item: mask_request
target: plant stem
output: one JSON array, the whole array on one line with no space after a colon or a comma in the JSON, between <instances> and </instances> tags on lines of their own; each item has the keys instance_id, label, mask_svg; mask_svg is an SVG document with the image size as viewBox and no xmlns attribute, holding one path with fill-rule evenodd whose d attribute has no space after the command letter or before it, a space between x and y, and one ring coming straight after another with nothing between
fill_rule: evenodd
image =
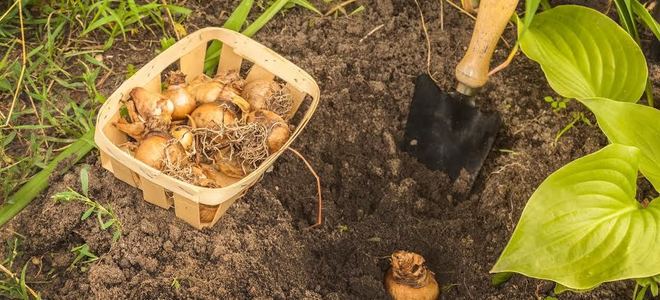
<instances>
[{"instance_id":1,"label":"plant stem","mask_svg":"<svg viewBox=\"0 0 660 300\"><path fill-rule=\"evenodd\" d=\"M290 147L286 149L288 149L304 162L307 167L315 178L317 183L318 203L317 222L309 228L316 227L322 225L323 221L322 213L323 207L322 202L322 190L321 185L320 178L315 171L309 162L305 158L305 157L296 150Z\"/></svg>"},{"instance_id":2,"label":"plant stem","mask_svg":"<svg viewBox=\"0 0 660 300\"><path fill-rule=\"evenodd\" d=\"M14 93L12 101L8 112L5 118L5 123L0 127L6 127L9 125L18 96L20 92L27 64L27 55L25 35L24 30L22 6L22 0L17 0L18 5L20 28L21 35L22 55L22 65L19 77L16 85L16 89Z\"/></svg>"},{"instance_id":3,"label":"plant stem","mask_svg":"<svg viewBox=\"0 0 660 300\"><path fill-rule=\"evenodd\" d=\"M16 192L8 198L4 204L0 208L0 226L3 225L17 214L24 208L48 186L49 180L54 173L61 174L65 172L95 147L93 139L94 131L94 126L75 142L69 145L67 149L57 155L54 159L50 161L46 167L36 174Z\"/></svg>"},{"instance_id":4,"label":"plant stem","mask_svg":"<svg viewBox=\"0 0 660 300\"><path fill-rule=\"evenodd\" d=\"M0 264L0 270L9 276L18 283L21 281L16 277L16 276L14 273L7 269L4 265ZM26 289L28 290L33 297L37 299L41 299L41 298L38 293L37 293L31 288L26 284L25 285Z\"/></svg>"}]
</instances>

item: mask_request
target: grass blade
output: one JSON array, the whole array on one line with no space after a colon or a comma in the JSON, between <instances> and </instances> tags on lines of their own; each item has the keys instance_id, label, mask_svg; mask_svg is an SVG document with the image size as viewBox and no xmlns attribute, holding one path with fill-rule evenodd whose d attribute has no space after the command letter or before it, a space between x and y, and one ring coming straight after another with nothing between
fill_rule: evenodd
<instances>
[{"instance_id":1,"label":"grass blade","mask_svg":"<svg viewBox=\"0 0 660 300\"><path fill-rule=\"evenodd\" d=\"M491 278L491 285L495 287L498 287L509 281L510 279L514 274L513 272L503 272L501 273L497 273L492 275Z\"/></svg>"},{"instance_id":2,"label":"grass blade","mask_svg":"<svg viewBox=\"0 0 660 300\"><path fill-rule=\"evenodd\" d=\"M48 164L45 168L36 174L14 194L10 196L0 208L0 227L8 221L21 211L25 207L47 187L50 176L57 171L59 173L65 172L74 164L95 147L93 140L94 128L91 129L65 150L59 154L52 160ZM65 160L65 164L61 165L59 164Z\"/></svg>"},{"instance_id":3,"label":"grass blade","mask_svg":"<svg viewBox=\"0 0 660 300\"><path fill-rule=\"evenodd\" d=\"M224 23L223 28L224 28L236 31L240 31L243 25L246 21L249 13L253 5L254 0L243 0ZM204 72L209 75L213 73L218 65L222 44L221 42L214 40L207 49L204 65Z\"/></svg>"},{"instance_id":4,"label":"grass blade","mask_svg":"<svg viewBox=\"0 0 660 300\"><path fill-rule=\"evenodd\" d=\"M89 185L88 166L84 167L83 167L80 172L80 178L81 188L83 195L88 196L89 196L89 192L88 194L89 189Z\"/></svg>"},{"instance_id":5,"label":"grass blade","mask_svg":"<svg viewBox=\"0 0 660 300\"><path fill-rule=\"evenodd\" d=\"M651 30L658 40L660 40L660 26L658 23L644 6L640 2L636 0L632 0L632 10L634 14L638 16L643 23Z\"/></svg>"},{"instance_id":6,"label":"grass blade","mask_svg":"<svg viewBox=\"0 0 660 300\"><path fill-rule=\"evenodd\" d=\"M271 20L290 0L276 0L251 24L241 33L249 37L253 36L257 32Z\"/></svg>"},{"instance_id":7,"label":"grass blade","mask_svg":"<svg viewBox=\"0 0 660 300\"><path fill-rule=\"evenodd\" d=\"M249 13L253 5L254 0L243 0L237 7L223 25L223 29L224 28L236 31L240 31L240 30L247 19Z\"/></svg>"},{"instance_id":8,"label":"grass blade","mask_svg":"<svg viewBox=\"0 0 660 300\"><path fill-rule=\"evenodd\" d=\"M631 5L631 0L614 0L617 7L617 11L620 21L621 25L633 38L637 42L639 42L639 36L637 30L634 16Z\"/></svg>"},{"instance_id":9,"label":"grass blade","mask_svg":"<svg viewBox=\"0 0 660 300\"><path fill-rule=\"evenodd\" d=\"M294 5L300 6L311 11L316 13L317 14L322 16L323 14L312 4L309 1L305 0L290 0L290 2L296 4Z\"/></svg>"}]
</instances>

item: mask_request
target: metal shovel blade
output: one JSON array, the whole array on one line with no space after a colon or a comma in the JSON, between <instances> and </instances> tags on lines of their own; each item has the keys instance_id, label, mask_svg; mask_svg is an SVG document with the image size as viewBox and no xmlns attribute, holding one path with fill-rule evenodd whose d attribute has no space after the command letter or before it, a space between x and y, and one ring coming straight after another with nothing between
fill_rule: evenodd
<instances>
[{"instance_id":1,"label":"metal shovel blade","mask_svg":"<svg viewBox=\"0 0 660 300\"><path fill-rule=\"evenodd\" d=\"M480 112L468 99L450 95L440 90L433 80L427 75L420 75L416 80L414 94L409 113L405 130L403 150L409 153L432 170L442 170L454 180L458 178L462 169L466 170L471 178L475 178L491 148L501 123L498 115Z\"/></svg>"}]
</instances>

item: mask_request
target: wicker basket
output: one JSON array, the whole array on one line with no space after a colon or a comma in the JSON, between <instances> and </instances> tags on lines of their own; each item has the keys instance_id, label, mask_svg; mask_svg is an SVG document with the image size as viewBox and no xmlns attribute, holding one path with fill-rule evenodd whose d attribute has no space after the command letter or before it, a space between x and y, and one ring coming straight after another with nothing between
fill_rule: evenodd
<instances>
[{"instance_id":1,"label":"wicker basket","mask_svg":"<svg viewBox=\"0 0 660 300\"><path fill-rule=\"evenodd\" d=\"M142 190L144 200L166 209L173 206L177 217L199 229L214 225L231 205L262 177L264 173L301 132L318 106L320 92L317 84L311 76L295 65L266 47L239 33L221 28L205 28L190 34L160 54L122 84L108 99L98 113L95 141L98 146L103 167L111 172L119 179ZM207 43L216 39L223 43L218 72L245 69L247 65L252 65L246 78L248 82L259 79L275 80L276 77L285 82L293 97L293 107L288 117L294 116L305 100L309 102L308 108L298 123L290 138L282 148L268 157L258 168L240 180L236 178L230 185L220 188L206 188L190 184L166 175L136 159L129 153L117 146L128 141L127 136L111 124L118 119L121 100L126 100L134 87L140 86L153 91L161 91L161 72L178 61L178 66L173 66L187 75L188 80L202 74Z\"/></svg>"}]
</instances>

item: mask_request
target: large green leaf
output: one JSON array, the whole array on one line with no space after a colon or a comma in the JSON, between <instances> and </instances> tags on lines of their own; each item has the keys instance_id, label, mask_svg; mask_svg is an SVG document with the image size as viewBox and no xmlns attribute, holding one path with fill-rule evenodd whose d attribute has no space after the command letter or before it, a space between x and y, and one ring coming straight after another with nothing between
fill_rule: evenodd
<instances>
[{"instance_id":1,"label":"large green leaf","mask_svg":"<svg viewBox=\"0 0 660 300\"><path fill-rule=\"evenodd\" d=\"M552 88L561 95L568 98L602 97L620 101L637 102L644 91L648 71L643 54L633 39L611 19L595 10L580 6L562 5L536 15L520 42L522 50L526 55L540 64Z\"/></svg>"},{"instance_id":2,"label":"large green leaf","mask_svg":"<svg viewBox=\"0 0 660 300\"><path fill-rule=\"evenodd\" d=\"M652 183L656 190L660 191L660 110L644 105L614 101L609 99L600 98L579 99L585 105L595 114L599 126L611 142L637 147L641 150L640 163L640 169L644 176Z\"/></svg>"},{"instance_id":3,"label":"large green leaf","mask_svg":"<svg viewBox=\"0 0 660 300\"><path fill-rule=\"evenodd\" d=\"M660 248L660 202L657 198L645 209L635 200L637 175L640 152L636 147L612 144L597 152L573 161L548 177L535 192L527 204L512 237L491 272L517 272L527 276L555 281L571 289L589 289L603 282L653 276L659 274L660 258L656 251Z\"/></svg>"}]
</instances>

